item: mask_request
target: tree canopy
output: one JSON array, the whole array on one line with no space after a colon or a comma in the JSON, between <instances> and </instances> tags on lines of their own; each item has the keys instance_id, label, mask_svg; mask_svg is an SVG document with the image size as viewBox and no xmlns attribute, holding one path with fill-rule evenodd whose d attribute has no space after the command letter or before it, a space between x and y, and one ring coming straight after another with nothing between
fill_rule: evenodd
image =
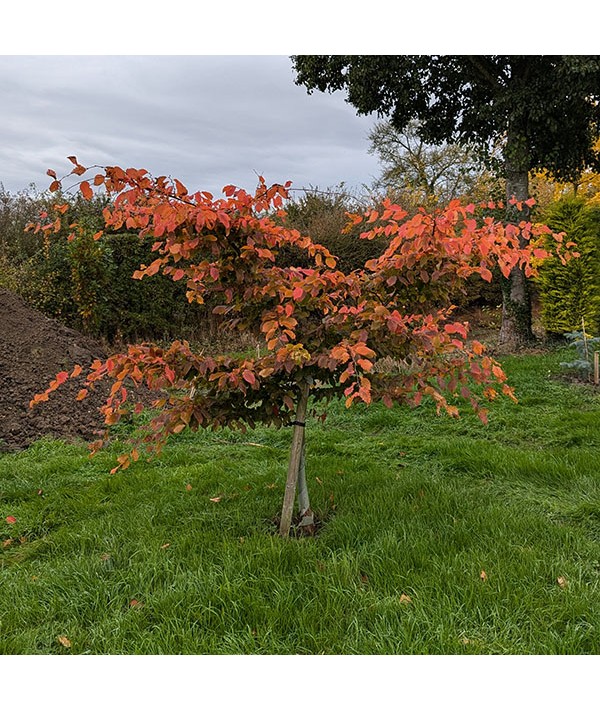
<instances>
[{"instance_id":1,"label":"tree canopy","mask_svg":"<svg viewBox=\"0 0 600 711\"><path fill-rule=\"evenodd\" d=\"M419 120L419 135L427 142L436 144L446 141L477 144L485 150L492 141L511 133L520 139L513 148L526 163L526 169L544 168L560 179L573 180L585 166L600 168L599 160L591 148L600 130L600 56L528 55L484 55L478 56L430 55L383 56L375 55L304 55L291 58L297 74L296 83L307 86L308 92L346 90L348 102L361 114L375 113L388 119L395 128L404 130L413 119Z\"/></svg>"}]
</instances>

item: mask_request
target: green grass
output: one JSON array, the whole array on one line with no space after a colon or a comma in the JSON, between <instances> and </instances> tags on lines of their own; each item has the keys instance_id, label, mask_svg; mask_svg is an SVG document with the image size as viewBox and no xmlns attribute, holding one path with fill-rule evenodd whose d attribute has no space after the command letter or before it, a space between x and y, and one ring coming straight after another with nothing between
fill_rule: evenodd
<instances>
[{"instance_id":1,"label":"green grass","mask_svg":"<svg viewBox=\"0 0 600 711\"><path fill-rule=\"evenodd\" d=\"M555 377L564 353L506 358L504 364L521 402L494 404L487 428L468 413L459 420L436 416L430 407L410 410L333 406L325 425L310 423L308 429L308 475L314 506L329 518L318 538L280 540L272 523L282 500L290 432L260 429L245 435L232 432L184 434L171 442L160 459L111 476L107 473L121 444L89 461L85 447L43 440L21 453L0 456L0 539L13 539L0 553L0 653L13 654L600 654L600 397L588 387L560 383ZM60 635L70 639L70 649L56 641Z\"/></svg>"}]
</instances>

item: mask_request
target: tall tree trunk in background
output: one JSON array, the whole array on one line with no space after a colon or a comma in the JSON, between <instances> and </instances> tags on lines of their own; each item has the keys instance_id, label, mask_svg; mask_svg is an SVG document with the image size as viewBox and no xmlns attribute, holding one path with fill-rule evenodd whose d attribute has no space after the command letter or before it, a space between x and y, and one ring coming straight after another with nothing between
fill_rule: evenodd
<instances>
[{"instance_id":1,"label":"tall tree trunk in background","mask_svg":"<svg viewBox=\"0 0 600 711\"><path fill-rule=\"evenodd\" d=\"M530 284L521 267L514 267L508 278L502 278L503 305L502 312L502 321L499 338L499 345L506 350L514 350L535 340L532 328L532 316ZM529 197L528 172L529 164L527 146L521 137L509 130L505 152L506 197L507 195L506 221L517 224L522 220L529 220L529 208L524 204L522 210L508 203L513 197L520 201L526 201ZM526 243L521 239L521 247Z\"/></svg>"}]
</instances>

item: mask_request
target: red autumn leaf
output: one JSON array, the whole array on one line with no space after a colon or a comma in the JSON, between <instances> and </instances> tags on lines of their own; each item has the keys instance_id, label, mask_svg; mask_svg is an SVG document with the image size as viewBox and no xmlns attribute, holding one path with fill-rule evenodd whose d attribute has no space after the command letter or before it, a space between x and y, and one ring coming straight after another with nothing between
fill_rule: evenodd
<instances>
[{"instance_id":1,"label":"red autumn leaf","mask_svg":"<svg viewBox=\"0 0 600 711\"><path fill-rule=\"evenodd\" d=\"M242 374L243 379L251 385L254 385L256 382L256 378L253 372L249 370L244 370Z\"/></svg>"},{"instance_id":2,"label":"red autumn leaf","mask_svg":"<svg viewBox=\"0 0 600 711\"><path fill-rule=\"evenodd\" d=\"M51 192L55 192L59 190L61 186L60 182L57 180L53 180L55 181L52 181L49 187L49 191Z\"/></svg>"},{"instance_id":3,"label":"red autumn leaf","mask_svg":"<svg viewBox=\"0 0 600 711\"><path fill-rule=\"evenodd\" d=\"M17 519L14 516L10 515L5 518L6 522L11 525L16 523Z\"/></svg>"},{"instance_id":4,"label":"red autumn leaf","mask_svg":"<svg viewBox=\"0 0 600 711\"><path fill-rule=\"evenodd\" d=\"M51 169L48 169L46 172L47 175L55 179L57 178L57 175L55 171Z\"/></svg>"},{"instance_id":5,"label":"red autumn leaf","mask_svg":"<svg viewBox=\"0 0 600 711\"><path fill-rule=\"evenodd\" d=\"M298 286L293 290L292 294L293 298L295 301L299 301L303 298L304 294L304 290L300 287Z\"/></svg>"}]
</instances>

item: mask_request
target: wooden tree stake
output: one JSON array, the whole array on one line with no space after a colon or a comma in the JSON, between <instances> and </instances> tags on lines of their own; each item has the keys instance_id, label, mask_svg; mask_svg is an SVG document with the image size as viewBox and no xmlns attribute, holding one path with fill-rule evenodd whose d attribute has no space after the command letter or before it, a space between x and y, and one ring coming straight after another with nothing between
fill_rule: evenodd
<instances>
[{"instance_id":1,"label":"wooden tree stake","mask_svg":"<svg viewBox=\"0 0 600 711\"><path fill-rule=\"evenodd\" d=\"M283 537L288 537L292 519L299 472L302 458L304 439L304 427L310 386L306 383L302 383L301 388L300 397L297 406L295 419L295 423L293 427L292 439L288 471L280 524L280 535Z\"/></svg>"}]
</instances>

